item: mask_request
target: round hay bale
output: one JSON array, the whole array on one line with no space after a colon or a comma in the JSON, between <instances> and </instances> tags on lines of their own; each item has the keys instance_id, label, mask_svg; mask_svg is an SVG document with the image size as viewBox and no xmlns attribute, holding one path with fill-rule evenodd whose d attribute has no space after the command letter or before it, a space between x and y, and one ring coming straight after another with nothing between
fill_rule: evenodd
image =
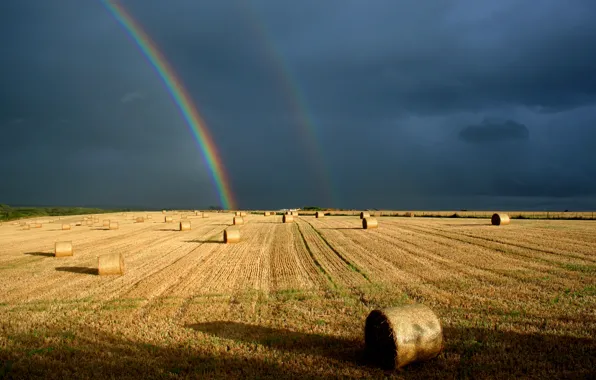
<instances>
[{"instance_id":1,"label":"round hay bale","mask_svg":"<svg viewBox=\"0 0 596 380\"><path fill-rule=\"evenodd\" d=\"M270 213L271 216L275 216L276 214L276 212L272 211Z\"/></svg>"},{"instance_id":2,"label":"round hay bale","mask_svg":"<svg viewBox=\"0 0 596 380\"><path fill-rule=\"evenodd\" d=\"M32 228L42 228L42 224L40 223L36 223L32 225Z\"/></svg>"},{"instance_id":3,"label":"round hay bale","mask_svg":"<svg viewBox=\"0 0 596 380\"><path fill-rule=\"evenodd\" d=\"M103 220L103 227L109 227L110 223L110 220Z\"/></svg>"},{"instance_id":4,"label":"round hay bale","mask_svg":"<svg viewBox=\"0 0 596 380\"><path fill-rule=\"evenodd\" d=\"M83 222L79 221L80 222L76 222L75 225L76 226L82 226Z\"/></svg>"},{"instance_id":5,"label":"round hay bale","mask_svg":"<svg viewBox=\"0 0 596 380\"><path fill-rule=\"evenodd\" d=\"M142 217L137 217L136 219L136 223L142 223L144 222L144 218Z\"/></svg>"},{"instance_id":6,"label":"round hay bale","mask_svg":"<svg viewBox=\"0 0 596 380\"><path fill-rule=\"evenodd\" d=\"M267 211L265 211L264 214L264 216L268 216L271 214Z\"/></svg>"},{"instance_id":7,"label":"round hay bale","mask_svg":"<svg viewBox=\"0 0 596 380\"><path fill-rule=\"evenodd\" d=\"M180 231L186 231L191 230L191 222L189 221L181 221L180 224Z\"/></svg>"},{"instance_id":8,"label":"round hay bale","mask_svg":"<svg viewBox=\"0 0 596 380\"><path fill-rule=\"evenodd\" d=\"M124 256L120 253L112 253L110 254L105 254L98 257L98 275L122 275L125 273Z\"/></svg>"},{"instance_id":9,"label":"round hay bale","mask_svg":"<svg viewBox=\"0 0 596 380\"><path fill-rule=\"evenodd\" d=\"M59 242L55 242L55 246L54 255L56 257L60 257L73 256L73 249L72 242L70 241L63 241Z\"/></svg>"},{"instance_id":10,"label":"round hay bale","mask_svg":"<svg viewBox=\"0 0 596 380\"><path fill-rule=\"evenodd\" d=\"M370 213L368 212L364 212L364 211L360 213L360 219L368 218L370 217Z\"/></svg>"},{"instance_id":11,"label":"round hay bale","mask_svg":"<svg viewBox=\"0 0 596 380\"><path fill-rule=\"evenodd\" d=\"M411 363L429 360L437 356L443 350L443 330L439 319L431 309L421 304L413 304L379 310L373 310L368 316L365 323L365 343L367 352L381 367L389 369L401 368Z\"/></svg>"},{"instance_id":12,"label":"round hay bale","mask_svg":"<svg viewBox=\"0 0 596 380\"><path fill-rule=\"evenodd\" d=\"M369 229L378 228L378 222L375 218L367 217L363 219L362 220L363 229Z\"/></svg>"},{"instance_id":13,"label":"round hay bale","mask_svg":"<svg viewBox=\"0 0 596 380\"><path fill-rule=\"evenodd\" d=\"M162 210L162 214L166 214L166 210Z\"/></svg>"},{"instance_id":14,"label":"round hay bale","mask_svg":"<svg viewBox=\"0 0 596 380\"><path fill-rule=\"evenodd\" d=\"M294 220L294 216L292 215L283 215L283 223L292 223Z\"/></svg>"},{"instance_id":15,"label":"round hay bale","mask_svg":"<svg viewBox=\"0 0 596 380\"><path fill-rule=\"evenodd\" d=\"M233 219L233 224L236 225L242 225L244 224L244 220L243 218L239 216L235 216Z\"/></svg>"},{"instance_id":16,"label":"round hay bale","mask_svg":"<svg viewBox=\"0 0 596 380\"><path fill-rule=\"evenodd\" d=\"M173 222L173 218L171 216L168 216L164 217L164 222L167 223L171 223Z\"/></svg>"},{"instance_id":17,"label":"round hay bale","mask_svg":"<svg viewBox=\"0 0 596 380\"><path fill-rule=\"evenodd\" d=\"M510 218L507 214L499 213L494 213L491 218L491 221L492 225L497 225L495 226L511 224L510 223Z\"/></svg>"},{"instance_id":18,"label":"round hay bale","mask_svg":"<svg viewBox=\"0 0 596 380\"><path fill-rule=\"evenodd\" d=\"M152 215L147 215L147 219L152 219Z\"/></svg>"},{"instance_id":19,"label":"round hay bale","mask_svg":"<svg viewBox=\"0 0 596 380\"><path fill-rule=\"evenodd\" d=\"M93 226L94 222L91 220L87 220L86 223L87 226Z\"/></svg>"},{"instance_id":20,"label":"round hay bale","mask_svg":"<svg viewBox=\"0 0 596 380\"><path fill-rule=\"evenodd\" d=\"M62 224L62 230L69 230L71 229L71 225L69 224Z\"/></svg>"},{"instance_id":21,"label":"round hay bale","mask_svg":"<svg viewBox=\"0 0 596 380\"><path fill-rule=\"evenodd\" d=\"M244 217L248 214L245 212L240 212L240 216L243 217Z\"/></svg>"},{"instance_id":22,"label":"round hay bale","mask_svg":"<svg viewBox=\"0 0 596 380\"><path fill-rule=\"evenodd\" d=\"M228 244L231 243L236 243L240 241L240 230L236 227L228 227L228 228L224 230L223 237L224 243Z\"/></svg>"},{"instance_id":23,"label":"round hay bale","mask_svg":"<svg viewBox=\"0 0 596 380\"><path fill-rule=\"evenodd\" d=\"M324 212L318 211L317 211L315 215L317 217L315 218L320 218L324 217Z\"/></svg>"},{"instance_id":24,"label":"round hay bale","mask_svg":"<svg viewBox=\"0 0 596 380\"><path fill-rule=\"evenodd\" d=\"M413 217L415 216L414 212L406 212L405 215L407 217Z\"/></svg>"},{"instance_id":25,"label":"round hay bale","mask_svg":"<svg viewBox=\"0 0 596 380\"><path fill-rule=\"evenodd\" d=\"M119 225L118 222L112 221L111 221L108 226L109 230L117 230L119 229Z\"/></svg>"},{"instance_id":26,"label":"round hay bale","mask_svg":"<svg viewBox=\"0 0 596 380\"><path fill-rule=\"evenodd\" d=\"M240 211L236 211L235 214L235 216L241 216L241 212Z\"/></svg>"}]
</instances>

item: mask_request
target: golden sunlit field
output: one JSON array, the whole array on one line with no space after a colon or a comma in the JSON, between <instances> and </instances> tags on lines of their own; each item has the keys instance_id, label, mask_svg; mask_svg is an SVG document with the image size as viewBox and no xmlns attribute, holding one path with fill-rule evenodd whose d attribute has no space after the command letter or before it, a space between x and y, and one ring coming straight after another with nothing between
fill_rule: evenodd
<instances>
[{"instance_id":1,"label":"golden sunlit field","mask_svg":"<svg viewBox=\"0 0 596 380\"><path fill-rule=\"evenodd\" d=\"M232 223L232 213L210 213L208 219L189 214L191 231L178 231L179 213L169 213L175 223L164 223L162 212L99 215L99 222L62 231L61 224L81 221L83 217L37 219L43 227L26 230L9 222L0 225L0 377L29 378L278 378L396 377L413 378L589 378L596 375L596 221L534 220L512 220L510 225L495 227L486 219L377 217L379 229L363 230L358 216L296 217L294 223L281 224L281 216L246 215L238 244L222 244L222 231ZM377 368L364 353L364 320L373 309L417 302L429 306L439 317L444 328L445 348L437 358L390 372ZM97 276L97 256L112 252L123 253L127 270L123 276ZM55 241L73 241L74 257L53 257ZM119 230L110 230L103 226L104 218L119 222ZM135 223L136 216L153 216L142 223Z\"/></svg>"}]
</instances>

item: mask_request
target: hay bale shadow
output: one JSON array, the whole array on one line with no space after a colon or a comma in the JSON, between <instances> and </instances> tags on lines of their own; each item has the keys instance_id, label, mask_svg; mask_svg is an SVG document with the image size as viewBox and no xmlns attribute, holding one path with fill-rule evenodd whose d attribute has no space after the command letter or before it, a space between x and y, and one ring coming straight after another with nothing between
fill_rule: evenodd
<instances>
[{"instance_id":1,"label":"hay bale shadow","mask_svg":"<svg viewBox=\"0 0 596 380\"><path fill-rule=\"evenodd\" d=\"M229 339L249 343L257 343L276 350L281 350L306 354L312 354L326 357L331 359L350 362L360 365L370 365L371 361L366 356L363 341L356 339L348 339L320 334L306 333L235 322L225 321L218 321L187 325L185 327L221 338Z\"/></svg>"},{"instance_id":2,"label":"hay bale shadow","mask_svg":"<svg viewBox=\"0 0 596 380\"><path fill-rule=\"evenodd\" d=\"M160 229L156 231L169 232L178 231L178 229L173 228L171 229Z\"/></svg>"},{"instance_id":3,"label":"hay bale shadow","mask_svg":"<svg viewBox=\"0 0 596 380\"><path fill-rule=\"evenodd\" d=\"M187 240L183 242L188 243L193 243L210 244L224 244L223 240L207 240L195 239L193 240Z\"/></svg>"},{"instance_id":4,"label":"hay bale shadow","mask_svg":"<svg viewBox=\"0 0 596 380\"><path fill-rule=\"evenodd\" d=\"M26 252L25 255L37 256L46 257L54 257L54 255L53 253L41 252Z\"/></svg>"},{"instance_id":5,"label":"hay bale shadow","mask_svg":"<svg viewBox=\"0 0 596 380\"><path fill-rule=\"evenodd\" d=\"M74 273L81 274L98 275L98 269L96 268L84 267L56 267L55 270L58 271Z\"/></svg>"},{"instance_id":6,"label":"hay bale shadow","mask_svg":"<svg viewBox=\"0 0 596 380\"><path fill-rule=\"evenodd\" d=\"M324 228L319 228L317 229L324 230L360 230L363 228L361 227L322 227Z\"/></svg>"}]
</instances>

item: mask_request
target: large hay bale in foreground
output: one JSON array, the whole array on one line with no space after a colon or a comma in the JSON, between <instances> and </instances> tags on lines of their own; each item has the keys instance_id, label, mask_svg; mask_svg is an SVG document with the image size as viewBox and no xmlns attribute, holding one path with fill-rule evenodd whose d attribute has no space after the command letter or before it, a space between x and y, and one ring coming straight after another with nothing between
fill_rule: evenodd
<instances>
[{"instance_id":1,"label":"large hay bale in foreground","mask_svg":"<svg viewBox=\"0 0 596 380\"><path fill-rule=\"evenodd\" d=\"M363 219L362 220L363 229L369 229L378 228L378 222L375 218L367 217Z\"/></svg>"},{"instance_id":2,"label":"large hay bale in foreground","mask_svg":"<svg viewBox=\"0 0 596 380\"><path fill-rule=\"evenodd\" d=\"M111 230L117 230L119 229L119 225L118 222L110 222L108 227L110 231Z\"/></svg>"},{"instance_id":3,"label":"large hay bale in foreground","mask_svg":"<svg viewBox=\"0 0 596 380\"><path fill-rule=\"evenodd\" d=\"M283 221L283 223L292 223L294 220L294 216L292 215L283 215L282 219Z\"/></svg>"},{"instance_id":4,"label":"large hay bale in foreground","mask_svg":"<svg viewBox=\"0 0 596 380\"><path fill-rule=\"evenodd\" d=\"M360 213L360 219L368 218L370 217L370 213L368 212L364 212L364 211Z\"/></svg>"},{"instance_id":5,"label":"large hay bale in foreground","mask_svg":"<svg viewBox=\"0 0 596 380\"><path fill-rule=\"evenodd\" d=\"M98 257L98 275L121 275L125 273L124 256L120 253L112 253L110 254L105 254Z\"/></svg>"},{"instance_id":6,"label":"large hay bale in foreground","mask_svg":"<svg viewBox=\"0 0 596 380\"><path fill-rule=\"evenodd\" d=\"M240 232L239 228L231 226L224 230L223 235L223 239L224 243L228 244L231 243L236 243L240 241Z\"/></svg>"},{"instance_id":7,"label":"large hay bale in foreground","mask_svg":"<svg viewBox=\"0 0 596 380\"><path fill-rule=\"evenodd\" d=\"M191 222L189 221L181 221L180 224L180 231L186 231L191 230Z\"/></svg>"},{"instance_id":8,"label":"large hay bale in foreground","mask_svg":"<svg viewBox=\"0 0 596 380\"><path fill-rule=\"evenodd\" d=\"M73 251L72 242L70 241L63 241L59 242L55 242L55 246L54 255L56 257L60 257L73 256Z\"/></svg>"},{"instance_id":9,"label":"large hay bale in foreground","mask_svg":"<svg viewBox=\"0 0 596 380\"><path fill-rule=\"evenodd\" d=\"M103 220L103 227L109 227L110 223L110 220Z\"/></svg>"},{"instance_id":10,"label":"large hay bale in foreground","mask_svg":"<svg viewBox=\"0 0 596 380\"><path fill-rule=\"evenodd\" d=\"M496 213L492 215L491 220L492 225L497 225L495 226L511 224L510 223L510 217L506 214L500 213Z\"/></svg>"},{"instance_id":11,"label":"large hay bale in foreground","mask_svg":"<svg viewBox=\"0 0 596 380\"><path fill-rule=\"evenodd\" d=\"M443 350L443 330L439 319L430 308L421 304L413 304L379 310L373 310L368 316L365 323L365 342L367 353L383 368L391 369L403 367L410 363L428 360L437 356Z\"/></svg>"},{"instance_id":12,"label":"large hay bale in foreground","mask_svg":"<svg viewBox=\"0 0 596 380\"><path fill-rule=\"evenodd\" d=\"M69 224L62 224L62 230L69 230L71 229L71 225Z\"/></svg>"},{"instance_id":13,"label":"large hay bale in foreground","mask_svg":"<svg viewBox=\"0 0 596 380\"><path fill-rule=\"evenodd\" d=\"M167 223L171 223L173 222L173 218L171 216L168 216L164 217L164 222Z\"/></svg>"},{"instance_id":14,"label":"large hay bale in foreground","mask_svg":"<svg viewBox=\"0 0 596 380\"><path fill-rule=\"evenodd\" d=\"M239 216L235 216L233 219L233 224L236 225L242 225L244 224L244 220L243 218Z\"/></svg>"},{"instance_id":15,"label":"large hay bale in foreground","mask_svg":"<svg viewBox=\"0 0 596 380\"><path fill-rule=\"evenodd\" d=\"M324 212L318 211L317 211L315 215L317 217L315 218L320 218L324 217Z\"/></svg>"}]
</instances>

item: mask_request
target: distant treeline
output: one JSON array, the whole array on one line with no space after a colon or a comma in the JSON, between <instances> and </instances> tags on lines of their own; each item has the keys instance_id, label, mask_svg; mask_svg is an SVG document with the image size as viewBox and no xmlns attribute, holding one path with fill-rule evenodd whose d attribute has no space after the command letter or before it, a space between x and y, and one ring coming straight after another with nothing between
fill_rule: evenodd
<instances>
[{"instance_id":1,"label":"distant treeline","mask_svg":"<svg viewBox=\"0 0 596 380\"><path fill-rule=\"evenodd\" d=\"M96 208L72 207L13 207L4 204L0 204L0 220L12 220L33 217L56 216L81 215L82 214L95 214L115 212L119 212L132 211L129 209L115 209L107 210Z\"/></svg>"}]
</instances>

